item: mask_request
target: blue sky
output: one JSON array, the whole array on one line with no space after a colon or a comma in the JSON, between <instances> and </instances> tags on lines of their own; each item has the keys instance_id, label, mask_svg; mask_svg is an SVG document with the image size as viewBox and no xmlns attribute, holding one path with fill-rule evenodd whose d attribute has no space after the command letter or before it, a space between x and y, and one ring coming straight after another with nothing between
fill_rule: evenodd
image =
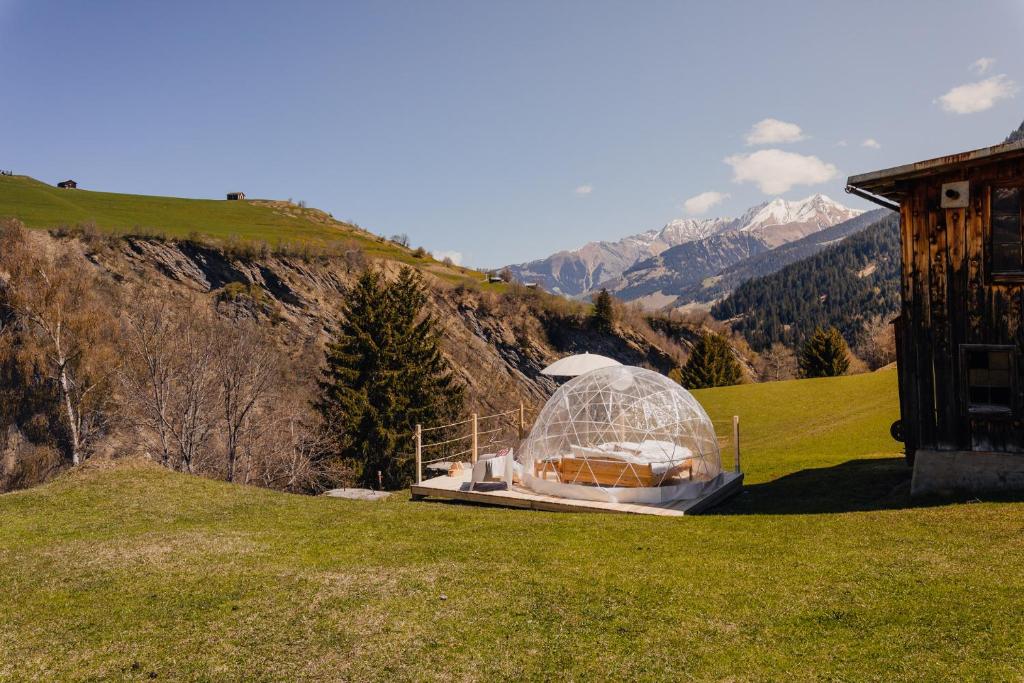
<instances>
[{"instance_id":1,"label":"blue sky","mask_svg":"<svg viewBox=\"0 0 1024 683\"><path fill-rule=\"evenodd\" d=\"M0 0L0 167L53 182L72 176L88 189L214 198L239 188L251 196L300 199L382 234L404 233L434 252L456 251L471 265L494 266L660 226L690 209L730 216L775 194L796 199L817 191L863 206L841 193L846 175L999 142L1024 116L1023 2L528 2L188 2Z\"/></svg>"}]
</instances>

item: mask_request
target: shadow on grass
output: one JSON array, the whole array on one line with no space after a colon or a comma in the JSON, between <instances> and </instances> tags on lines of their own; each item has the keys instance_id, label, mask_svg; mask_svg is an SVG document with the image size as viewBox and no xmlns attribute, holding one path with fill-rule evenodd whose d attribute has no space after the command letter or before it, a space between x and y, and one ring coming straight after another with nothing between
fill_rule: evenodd
<instances>
[{"instance_id":1,"label":"shadow on grass","mask_svg":"<svg viewBox=\"0 0 1024 683\"><path fill-rule=\"evenodd\" d=\"M715 515L756 514L811 514L856 511L897 509L934 504L936 502L912 500L910 496L911 469L903 458L854 459L835 466L802 470L765 483L744 486L744 492L705 514Z\"/></svg>"},{"instance_id":2,"label":"shadow on grass","mask_svg":"<svg viewBox=\"0 0 1024 683\"><path fill-rule=\"evenodd\" d=\"M765 483L744 486L743 493L704 513L712 515L777 514L814 514L919 508L958 503L981 502L1024 502L1024 493L989 493L983 495L953 492L945 496L910 498L910 487L912 471L903 457L854 459L832 467L802 470Z\"/></svg>"}]
</instances>

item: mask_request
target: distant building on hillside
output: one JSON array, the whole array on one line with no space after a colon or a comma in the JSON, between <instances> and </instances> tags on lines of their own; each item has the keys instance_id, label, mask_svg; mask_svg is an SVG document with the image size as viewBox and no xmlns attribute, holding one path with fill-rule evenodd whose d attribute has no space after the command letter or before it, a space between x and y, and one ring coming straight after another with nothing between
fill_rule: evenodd
<instances>
[{"instance_id":1,"label":"distant building on hillside","mask_svg":"<svg viewBox=\"0 0 1024 683\"><path fill-rule=\"evenodd\" d=\"M247 197L244 192L231 192L226 195L227 200L243 200Z\"/></svg>"},{"instance_id":2,"label":"distant building on hillside","mask_svg":"<svg viewBox=\"0 0 1024 683\"><path fill-rule=\"evenodd\" d=\"M900 212L902 253L901 312L895 323L901 419L892 430L904 442L908 459L914 466L912 494L952 491L1024 490L1024 214L1024 144L1023 140L850 177L847 191Z\"/></svg>"},{"instance_id":3,"label":"distant building on hillside","mask_svg":"<svg viewBox=\"0 0 1024 683\"><path fill-rule=\"evenodd\" d=\"M57 183L57 188L68 189L77 189L77 182L73 180L65 180Z\"/></svg>"}]
</instances>

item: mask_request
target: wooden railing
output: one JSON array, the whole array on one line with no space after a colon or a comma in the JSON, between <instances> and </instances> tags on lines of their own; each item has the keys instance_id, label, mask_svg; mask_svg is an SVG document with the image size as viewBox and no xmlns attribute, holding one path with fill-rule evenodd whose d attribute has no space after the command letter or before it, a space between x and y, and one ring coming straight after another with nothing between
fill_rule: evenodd
<instances>
[{"instance_id":1,"label":"wooden railing","mask_svg":"<svg viewBox=\"0 0 1024 683\"><path fill-rule=\"evenodd\" d=\"M521 402L518 408L495 414L483 416L474 413L467 419L448 424L427 427L417 424L414 431L416 483L422 483L423 466L469 456L470 464L476 464L479 456L481 437L492 437L486 441L486 446L499 445L512 446L511 438L501 438L497 435L515 433L520 441L526 434L526 406ZM463 426L466 432L453 437L431 442L424 442L424 435L440 432L444 436L443 430L449 430ZM439 448L468 442L468 448L453 452L444 449L441 455L424 461L424 453Z\"/></svg>"}]
</instances>

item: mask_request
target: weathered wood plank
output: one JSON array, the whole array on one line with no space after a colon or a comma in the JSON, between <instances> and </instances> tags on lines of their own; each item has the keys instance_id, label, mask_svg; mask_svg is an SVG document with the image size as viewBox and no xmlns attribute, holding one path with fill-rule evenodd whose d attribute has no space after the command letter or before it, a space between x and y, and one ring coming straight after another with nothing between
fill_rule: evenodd
<instances>
[{"instance_id":1,"label":"weathered wood plank","mask_svg":"<svg viewBox=\"0 0 1024 683\"><path fill-rule=\"evenodd\" d=\"M575 500L542 495L517 487L506 490L476 491L469 489L469 473L455 477L443 476L426 480L409 488L412 498L419 500L431 498L515 508L557 512L589 512L638 514L662 516L679 516L698 513L722 502L742 490L743 473L725 472L723 485L704 497L662 505L651 505Z\"/></svg>"},{"instance_id":2,"label":"weathered wood plank","mask_svg":"<svg viewBox=\"0 0 1024 683\"><path fill-rule=\"evenodd\" d=\"M964 391L966 368L961 366L960 351L963 344L1012 344L1024 350L1024 280L992 277L991 183L1010 183L1024 187L1024 161L1016 159L1011 162L964 168L909 182L900 187L904 197L901 208L902 303L899 348L900 401L908 452L916 448L961 449L992 448L1006 452L1024 452L1024 360L1018 355L1018 389L1013 416L968 415ZM970 200L966 208L940 209L942 183L964 180L970 182Z\"/></svg>"}]
</instances>

